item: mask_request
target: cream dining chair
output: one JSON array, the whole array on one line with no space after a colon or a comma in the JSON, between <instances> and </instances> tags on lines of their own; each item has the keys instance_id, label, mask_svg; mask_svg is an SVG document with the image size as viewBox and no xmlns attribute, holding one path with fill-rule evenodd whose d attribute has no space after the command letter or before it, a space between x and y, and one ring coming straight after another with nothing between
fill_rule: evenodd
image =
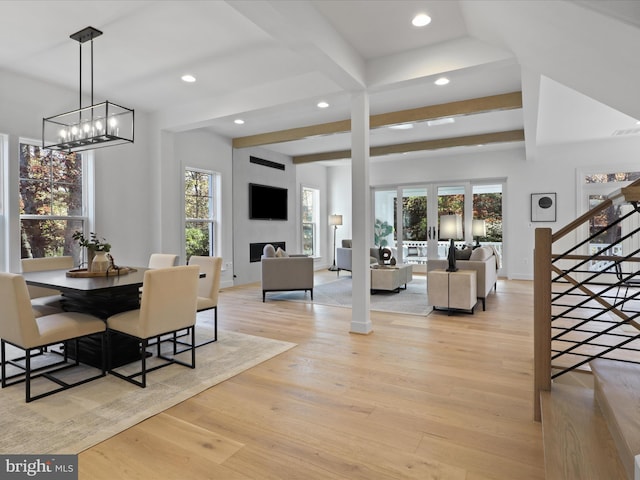
<instances>
[{"instance_id":1,"label":"cream dining chair","mask_svg":"<svg viewBox=\"0 0 640 480\"><path fill-rule=\"evenodd\" d=\"M59 291L52 289L30 285L27 286L31 300L33 310L36 317L50 314L62 311L61 304L62 297ZM23 273L40 271L63 270L68 270L73 268L73 257L69 256L58 256L54 257L32 258L25 258L21 259L21 268Z\"/></svg>"},{"instance_id":2,"label":"cream dining chair","mask_svg":"<svg viewBox=\"0 0 640 480\"><path fill-rule=\"evenodd\" d=\"M199 312L213 309L214 317L214 327L213 338L196 345L200 346L217 341L218 298L219 294L222 263L222 257L200 256L191 256L189 260L189 265L198 265L200 268L200 273L206 275L199 280L197 306L197 311Z\"/></svg>"},{"instance_id":3,"label":"cream dining chair","mask_svg":"<svg viewBox=\"0 0 640 480\"><path fill-rule=\"evenodd\" d=\"M109 342L111 337L111 332L118 332L137 339L140 343L141 369L133 374L122 370L117 371L111 367L111 359L108 360L109 373L145 389L147 373L175 363L195 369L195 329L199 272L199 267L194 265L147 270L144 275L142 296L140 308L116 314L107 319ZM186 363L174 357L168 358L160 351L164 342L156 341L157 350L156 355L162 362L151 367L147 366L147 350L150 339L158 339L162 336L186 329L191 333L190 347L186 351L191 350L191 363ZM140 381L135 379L141 377Z\"/></svg>"},{"instance_id":4,"label":"cream dining chair","mask_svg":"<svg viewBox=\"0 0 640 480\"><path fill-rule=\"evenodd\" d=\"M25 383L25 401L29 402L77 386L105 375L106 367L105 354L105 323L100 319L91 315L75 312L64 312L36 317L33 312L26 283L22 275L10 273L0 273L0 355L2 388L23 382ZM36 356L41 355L44 348L64 342L75 341L75 352L79 352L78 339L93 334L100 334L102 341L102 364L98 374L70 383L52 374L79 364L77 357L71 364L66 354L49 353L61 360L36 368L32 368L32 359ZM32 380L42 376L58 385L57 388L32 396ZM7 359L6 348L8 344L25 351L24 357L16 359ZM16 366L20 373L7 375L7 365Z\"/></svg>"},{"instance_id":5,"label":"cream dining chair","mask_svg":"<svg viewBox=\"0 0 640 480\"><path fill-rule=\"evenodd\" d=\"M176 266L178 257L177 255L171 254L154 253L150 255L148 264L148 268L164 268Z\"/></svg>"}]
</instances>

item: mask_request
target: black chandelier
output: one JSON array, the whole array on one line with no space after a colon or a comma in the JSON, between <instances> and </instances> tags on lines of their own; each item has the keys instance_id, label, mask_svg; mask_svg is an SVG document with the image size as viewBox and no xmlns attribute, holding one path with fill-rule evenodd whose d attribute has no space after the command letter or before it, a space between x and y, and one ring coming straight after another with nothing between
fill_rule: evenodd
<instances>
[{"instance_id":1,"label":"black chandelier","mask_svg":"<svg viewBox=\"0 0 640 480\"><path fill-rule=\"evenodd\" d=\"M80 48L80 68L79 109L43 119L42 134L42 142L43 148L73 152L134 142L134 110L106 101L94 105L93 86L93 40L104 33L92 27L88 27L71 35L70 38L79 42ZM82 46L86 41L91 41L91 106L82 107Z\"/></svg>"}]
</instances>

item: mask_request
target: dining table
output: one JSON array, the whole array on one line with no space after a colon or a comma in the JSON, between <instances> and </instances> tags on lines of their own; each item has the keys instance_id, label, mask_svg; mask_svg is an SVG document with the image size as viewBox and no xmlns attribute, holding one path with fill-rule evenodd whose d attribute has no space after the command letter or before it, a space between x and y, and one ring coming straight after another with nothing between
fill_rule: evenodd
<instances>
[{"instance_id":1,"label":"dining table","mask_svg":"<svg viewBox=\"0 0 640 480\"><path fill-rule=\"evenodd\" d=\"M148 268L140 267L126 267L126 272L111 271L98 276L74 276L74 270L57 270L26 272L22 274L27 284L58 290L62 294L61 306L64 311L75 311L90 314L105 320L112 315L125 311L140 308L140 288L143 284L144 274ZM110 332L109 347L111 351L112 368L139 360L140 356L140 348L137 340L115 332ZM102 350L99 336L81 338L77 353L72 341L65 347L70 356L90 365L100 366Z\"/></svg>"}]
</instances>

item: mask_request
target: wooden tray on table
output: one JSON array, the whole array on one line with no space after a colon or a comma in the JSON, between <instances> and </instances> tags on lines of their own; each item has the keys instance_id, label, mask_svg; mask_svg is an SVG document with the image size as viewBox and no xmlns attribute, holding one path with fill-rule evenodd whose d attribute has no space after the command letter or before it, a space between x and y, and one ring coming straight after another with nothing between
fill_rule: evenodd
<instances>
[{"instance_id":1,"label":"wooden tray on table","mask_svg":"<svg viewBox=\"0 0 640 480\"><path fill-rule=\"evenodd\" d=\"M67 277L81 278L100 277L107 277L125 275L136 270L135 268L127 267L118 267L116 268L111 268L104 272L92 272L85 268L72 269L66 272Z\"/></svg>"}]
</instances>

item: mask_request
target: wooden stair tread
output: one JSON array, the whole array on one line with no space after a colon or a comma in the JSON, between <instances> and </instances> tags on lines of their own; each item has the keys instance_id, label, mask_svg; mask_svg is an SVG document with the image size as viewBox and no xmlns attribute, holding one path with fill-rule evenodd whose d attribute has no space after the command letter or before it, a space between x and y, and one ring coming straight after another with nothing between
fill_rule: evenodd
<instances>
[{"instance_id":1,"label":"wooden stair tread","mask_svg":"<svg viewBox=\"0 0 640 480\"><path fill-rule=\"evenodd\" d=\"M609 432L604 418L595 400L593 389L553 383L552 392L546 391L541 392L542 425L543 433L546 478L556 480L621 480L626 478L626 472L617 452L615 444Z\"/></svg>"},{"instance_id":2,"label":"wooden stair tread","mask_svg":"<svg viewBox=\"0 0 640 480\"><path fill-rule=\"evenodd\" d=\"M634 457L640 453L640 365L633 364L611 360L597 359L591 362L592 370L594 374L594 389L596 398L604 416L608 423L610 431L620 453L621 458L629 478L633 478L634 462Z\"/></svg>"}]
</instances>

